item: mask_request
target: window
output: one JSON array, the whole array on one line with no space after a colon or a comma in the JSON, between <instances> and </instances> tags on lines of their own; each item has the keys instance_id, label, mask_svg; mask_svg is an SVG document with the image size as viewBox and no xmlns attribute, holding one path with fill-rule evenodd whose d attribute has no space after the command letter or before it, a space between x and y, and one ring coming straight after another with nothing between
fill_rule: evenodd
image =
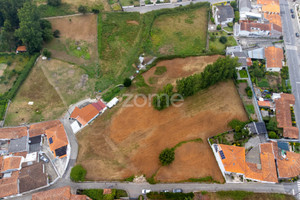
<instances>
[{"instance_id":1,"label":"window","mask_svg":"<svg viewBox=\"0 0 300 200\"><path fill-rule=\"evenodd\" d=\"M53 142L52 136L50 139L49 137L49 143L52 144Z\"/></svg>"}]
</instances>

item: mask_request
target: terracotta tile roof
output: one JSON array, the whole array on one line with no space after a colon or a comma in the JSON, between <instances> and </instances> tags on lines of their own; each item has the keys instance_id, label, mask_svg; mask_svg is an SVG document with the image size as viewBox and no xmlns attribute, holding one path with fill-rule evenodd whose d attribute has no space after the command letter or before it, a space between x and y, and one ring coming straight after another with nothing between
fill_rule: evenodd
<instances>
[{"instance_id":1,"label":"terracotta tile roof","mask_svg":"<svg viewBox=\"0 0 300 200\"><path fill-rule=\"evenodd\" d=\"M32 200L52 200L56 199L63 200L86 200L91 199L85 195L77 195L71 194L71 190L70 186L66 186L64 187L58 188L45 191L36 193L35 192L32 196Z\"/></svg>"},{"instance_id":2,"label":"terracotta tile roof","mask_svg":"<svg viewBox=\"0 0 300 200\"><path fill-rule=\"evenodd\" d=\"M252 62L251 58L246 58L247 64L247 66L252 66L253 63Z\"/></svg>"},{"instance_id":3,"label":"terracotta tile roof","mask_svg":"<svg viewBox=\"0 0 300 200\"><path fill-rule=\"evenodd\" d=\"M299 136L299 130L297 127L293 127L292 124L291 113L290 106L295 104L295 99L294 95L290 94L287 94L283 93L282 95L281 93L281 98L275 100L276 108L276 119L278 124L276 125L280 128L283 128L283 136L286 137L296 138L296 140Z\"/></svg>"},{"instance_id":4,"label":"terracotta tile roof","mask_svg":"<svg viewBox=\"0 0 300 200\"><path fill-rule=\"evenodd\" d=\"M99 112L105 108L106 106L103 102L99 100L98 102L94 103L91 104L99 111Z\"/></svg>"},{"instance_id":5,"label":"terracotta tile roof","mask_svg":"<svg viewBox=\"0 0 300 200\"><path fill-rule=\"evenodd\" d=\"M56 154L56 150L67 145L68 145L68 141L66 133L62 124L60 122L60 124L50 129L45 130L49 144L49 146L55 157L57 156ZM59 157L61 158L65 156L66 156L66 154L64 155ZM52 143L49 142L50 140L51 137Z\"/></svg>"},{"instance_id":6,"label":"terracotta tile roof","mask_svg":"<svg viewBox=\"0 0 300 200\"><path fill-rule=\"evenodd\" d=\"M75 108L70 117L71 118L76 119L84 126L98 114L100 112L91 104L89 104L81 109L77 107Z\"/></svg>"},{"instance_id":7,"label":"terracotta tile roof","mask_svg":"<svg viewBox=\"0 0 300 200\"><path fill-rule=\"evenodd\" d=\"M261 144L260 145L260 151L264 153L274 154L273 147L272 143L263 143Z\"/></svg>"},{"instance_id":8,"label":"terracotta tile roof","mask_svg":"<svg viewBox=\"0 0 300 200\"><path fill-rule=\"evenodd\" d=\"M25 158L26 158L27 152L17 152L13 154L15 155L13 156L21 156Z\"/></svg>"},{"instance_id":9,"label":"terracotta tile roof","mask_svg":"<svg viewBox=\"0 0 300 200\"><path fill-rule=\"evenodd\" d=\"M18 46L16 50L17 51L23 52L27 51L27 50L26 46Z\"/></svg>"},{"instance_id":10,"label":"terracotta tile roof","mask_svg":"<svg viewBox=\"0 0 300 200\"><path fill-rule=\"evenodd\" d=\"M19 169L21 165L22 157L20 156L11 156L7 157L4 157L3 162L2 171L0 172L5 172L9 170L14 170Z\"/></svg>"},{"instance_id":11,"label":"terracotta tile roof","mask_svg":"<svg viewBox=\"0 0 300 200\"><path fill-rule=\"evenodd\" d=\"M257 4L264 5L266 5L274 3L279 5L279 0L257 0Z\"/></svg>"},{"instance_id":12,"label":"terracotta tile roof","mask_svg":"<svg viewBox=\"0 0 300 200\"><path fill-rule=\"evenodd\" d=\"M45 130L49 129L58 125L62 123L58 120L52 120L54 121L49 121L33 124L29 127L29 137L32 137L40 135L45 134Z\"/></svg>"},{"instance_id":13,"label":"terracotta tile roof","mask_svg":"<svg viewBox=\"0 0 300 200\"><path fill-rule=\"evenodd\" d=\"M274 154L263 152L260 154L261 160L262 169L263 177L263 181L272 182L277 183L278 181L277 173L276 168L274 156Z\"/></svg>"},{"instance_id":14,"label":"terracotta tile roof","mask_svg":"<svg viewBox=\"0 0 300 200\"><path fill-rule=\"evenodd\" d=\"M103 192L103 194L111 194L112 192L112 190L110 189L104 189Z\"/></svg>"},{"instance_id":15,"label":"terracotta tile roof","mask_svg":"<svg viewBox=\"0 0 300 200\"><path fill-rule=\"evenodd\" d=\"M261 169L259 169L257 164L246 162L245 169L246 169L245 174L246 177L251 179L258 180L263 180L263 175L261 167L259 168Z\"/></svg>"},{"instance_id":16,"label":"terracotta tile roof","mask_svg":"<svg viewBox=\"0 0 300 200\"><path fill-rule=\"evenodd\" d=\"M284 60L283 50L281 48L277 48L273 46L265 48L266 66L268 68L282 68L282 60Z\"/></svg>"},{"instance_id":17,"label":"terracotta tile roof","mask_svg":"<svg viewBox=\"0 0 300 200\"><path fill-rule=\"evenodd\" d=\"M3 160L4 160L2 155L1 157L0 155L0 173L2 170L3 164Z\"/></svg>"},{"instance_id":18,"label":"terracotta tile roof","mask_svg":"<svg viewBox=\"0 0 300 200\"><path fill-rule=\"evenodd\" d=\"M225 170L229 172L239 173L244 174L245 172L245 148L241 147L226 145L224 145L220 144L219 146L222 150L224 154L225 158L223 159L222 160Z\"/></svg>"},{"instance_id":19,"label":"terracotta tile roof","mask_svg":"<svg viewBox=\"0 0 300 200\"><path fill-rule=\"evenodd\" d=\"M7 178L4 178L0 179L0 198L4 197L18 194L18 178L19 172L17 171L14 172L13 171L11 177Z\"/></svg>"},{"instance_id":20,"label":"terracotta tile roof","mask_svg":"<svg viewBox=\"0 0 300 200\"><path fill-rule=\"evenodd\" d=\"M272 29L272 25L268 23L269 24L257 23L249 22L243 21L245 22L241 22L241 28L239 29L251 32L254 30L258 29L262 31L271 31Z\"/></svg>"},{"instance_id":21,"label":"terracotta tile roof","mask_svg":"<svg viewBox=\"0 0 300 200\"><path fill-rule=\"evenodd\" d=\"M281 157L277 159L277 164L279 177L282 178L288 178L295 177L299 175L300 175L300 154L292 152L288 152L287 150L286 154L286 158Z\"/></svg>"},{"instance_id":22,"label":"terracotta tile roof","mask_svg":"<svg viewBox=\"0 0 300 200\"><path fill-rule=\"evenodd\" d=\"M42 163L38 163L24 167L20 170L19 177L19 193L22 193L27 191L47 185L47 176L43 169L44 168Z\"/></svg>"},{"instance_id":23,"label":"terracotta tile roof","mask_svg":"<svg viewBox=\"0 0 300 200\"><path fill-rule=\"evenodd\" d=\"M270 101L258 101L259 108L260 107L270 107L271 106Z\"/></svg>"},{"instance_id":24,"label":"terracotta tile roof","mask_svg":"<svg viewBox=\"0 0 300 200\"><path fill-rule=\"evenodd\" d=\"M26 136L27 136L27 127L16 127L12 128L1 128L0 131L0 139L7 140L15 139L20 138Z\"/></svg>"},{"instance_id":25,"label":"terracotta tile roof","mask_svg":"<svg viewBox=\"0 0 300 200\"><path fill-rule=\"evenodd\" d=\"M282 25L281 18L279 14L274 14L264 13L264 18L268 20L269 20L269 22L281 27Z\"/></svg>"},{"instance_id":26,"label":"terracotta tile roof","mask_svg":"<svg viewBox=\"0 0 300 200\"><path fill-rule=\"evenodd\" d=\"M262 5L262 10L263 12L274 13L280 13L280 8L279 4L278 4L274 2L270 3L272 4Z\"/></svg>"}]
</instances>

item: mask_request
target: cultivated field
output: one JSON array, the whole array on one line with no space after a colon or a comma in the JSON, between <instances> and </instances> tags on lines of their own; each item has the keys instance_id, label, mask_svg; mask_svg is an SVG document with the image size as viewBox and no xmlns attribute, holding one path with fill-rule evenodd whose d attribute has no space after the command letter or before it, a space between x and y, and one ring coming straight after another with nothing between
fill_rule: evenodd
<instances>
[{"instance_id":1,"label":"cultivated field","mask_svg":"<svg viewBox=\"0 0 300 200\"><path fill-rule=\"evenodd\" d=\"M96 65L98 62L97 34L97 15L83 15L81 16L65 17L61 18L49 19L50 23L51 21L53 31L58 30L60 31L60 38L54 38L50 43L45 45L45 48L48 48L52 53L52 57L80 65L81 64L86 66L89 65Z\"/></svg>"},{"instance_id":2,"label":"cultivated field","mask_svg":"<svg viewBox=\"0 0 300 200\"><path fill-rule=\"evenodd\" d=\"M197 57L179 58L168 60L158 62L156 66L152 68L145 73L144 72L143 76L145 80L148 85L153 86L157 88L161 88L167 84L170 83L175 86L176 80L179 78L186 77L195 73L199 73L203 71L208 64L212 64L214 62L221 56L218 55L214 55L216 56L201 56ZM161 68L159 67L164 67L166 68L166 72L162 74L156 74L157 68Z\"/></svg>"},{"instance_id":3,"label":"cultivated field","mask_svg":"<svg viewBox=\"0 0 300 200\"><path fill-rule=\"evenodd\" d=\"M38 64L34 66L32 70L26 80L20 88L16 96L10 105L5 123L6 126L21 125L19 124L26 123L37 122L46 120L57 119L66 111L66 107L58 94L55 89L47 80L47 78L44 74L39 64L44 61L39 60ZM32 105L28 105L29 100L35 103Z\"/></svg>"},{"instance_id":4,"label":"cultivated field","mask_svg":"<svg viewBox=\"0 0 300 200\"><path fill-rule=\"evenodd\" d=\"M155 54L160 55L196 55L201 53L205 50L206 46L207 30L207 6L201 8L192 10L184 11L178 13L161 15L155 19L151 32L152 48Z\"/></svg>"},{"instance_id":5,"label":"cultivated field","mask_svg":"<svg viewBox=\"0 0 300 200\"><path fill-rule=\"evenodd\" d=\"M170 182L186 180L190 178L197 178L210 176L217 181L223 182L223 178L209 146L206 140L209 137L228 130L227 123L234 118L246 121L247 117L235 86L231 80L211 87L191 97L185 99L183 106L178 108L172 107L162 111L154 110L151 106L139 107L124 107L120 104L115 108L106 112L104 115L96 119L91 126L89 126L77 135L80 148L77 162L83 165L88 170L87 179L94 180L107 180L122 179L134 175L145 174L148 178L156 174L155 179L159 181L165 181ZM192 142L184 144L176 149L175 154L175 160L170 166L162 167L159 162L158 157L160 152L167 147L172 147L180 142L198 138L202 138L203 142ZM143 103L143 99L137 99L138 103Z\"/></svg>"}]
</instances>

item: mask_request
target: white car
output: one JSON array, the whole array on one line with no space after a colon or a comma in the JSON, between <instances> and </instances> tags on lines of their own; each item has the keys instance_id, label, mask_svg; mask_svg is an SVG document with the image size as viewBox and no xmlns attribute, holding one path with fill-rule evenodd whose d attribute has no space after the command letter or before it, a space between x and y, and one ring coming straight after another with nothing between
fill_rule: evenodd
<instances>
[{"instance_id":1,"label":"white car","mask_svg":"<svg viewBox=\"0 0 300 200\"><path fill-rule=\"evenodd\" d=\"M147 189L143 189L142 192L142 194L146 194L151 192L151 190Z\"/></svg>"}]
</instances>

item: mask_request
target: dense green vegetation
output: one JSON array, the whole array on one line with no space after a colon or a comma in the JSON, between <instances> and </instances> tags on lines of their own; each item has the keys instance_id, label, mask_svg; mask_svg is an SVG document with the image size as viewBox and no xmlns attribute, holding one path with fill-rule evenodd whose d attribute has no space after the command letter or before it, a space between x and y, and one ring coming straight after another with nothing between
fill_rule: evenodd
<instances>
[{"instance_id":1,"label":"dense green vegetation","mask_svg":"<svg viewBox=\"0 0 300 200\"><path fill-rule=\"evenodd\" d=\"M126 191L122 190L111 189L111 194L103 194L103 189L89 189L85 190L80 190L79 189L78 194L88 195L87 196L94 200L107 200L120 199L122 197L128 197L128 195Z\"/></svg>"},{"instance_id":2,"label":"dense green vegetation","mask_svg":"<svg viewBox=\"0 0 300 200\"><path fill-rule=\"evenodd\" d=\"M167 148L165 149L160 153L159 158L160 161L163 166L165 166L169 165L173 162L175 158L175 154L174 149L171 149Z\"/></svg>"},{"instance_id":3,"label":"dense green vegetation","mask_svg":"<svg viewBox=\"0 0 300 200\"><path fill-rule=\"evenodd\" d=\"M242 200L246 198L247 197L251 197L249 196L253 195L253 192L237 191L219 191L217 192L216 192L218 196L223 197L221 198L227 197L225 198L230 198L234 200Z\"/></svg>"},{"instance_id":4,"label":"dense green vegetation","mask_svg":"<svg viewBox=\"0 0 300 200\"><path fill-rule=\"evenodd\" d=\"M194 195L194 193L190 192L192 193L174 193L166 192L168 193L158 192L151 192L147 194L147 197L150 199L169 199L178 200L193 199Z\"/></svg>"},{"instance_id":5,"label":"dense green vegetation","mask_svg":"<svg viewBox=\"0 0 300 200\"><path fill-rule=\"evenodd\" d=\"M70 177L72 181L76 182L80 182L85 181L85 176L87 172L82 166L83 165L78 165L74 166L71 170Z\"/></svg>"}]
</instances>

